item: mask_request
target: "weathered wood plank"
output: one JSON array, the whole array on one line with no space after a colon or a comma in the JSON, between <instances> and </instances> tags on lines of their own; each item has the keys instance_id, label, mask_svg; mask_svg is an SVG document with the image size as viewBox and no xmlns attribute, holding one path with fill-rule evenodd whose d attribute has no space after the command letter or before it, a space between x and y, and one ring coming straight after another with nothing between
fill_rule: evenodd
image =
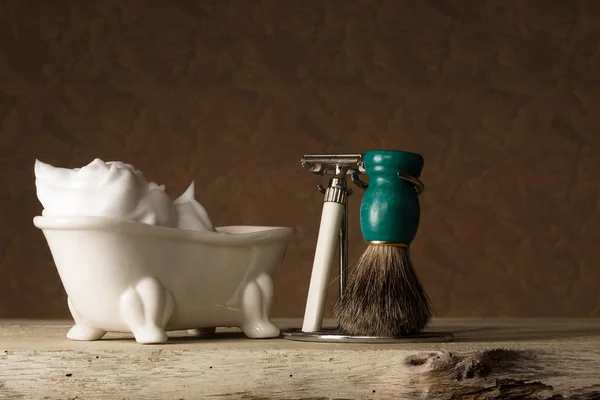
<instances>
[{"instance_id":1,"label":"weathered wood plank","mask_svg":"<svg viewBox=\"0 0 600 400\"><path fill-rule=\"evenodd\" d=\"M600 399L600 319L440 319L433 322L432 329L454 332L456 339L453 343L364 345L305 343L282 340L249 340L232 330L224 330L215 338L191 338L180 332L172 333L170 342L162 345L143 346L135 343L130 335L112 334L97 342L74 342L63 338L69 325L56 323L11 321L0 322L0 399L150 399L396 399ZM281 326L299 326L301 321L279 320Z\"/></svg>"}]
</instances>

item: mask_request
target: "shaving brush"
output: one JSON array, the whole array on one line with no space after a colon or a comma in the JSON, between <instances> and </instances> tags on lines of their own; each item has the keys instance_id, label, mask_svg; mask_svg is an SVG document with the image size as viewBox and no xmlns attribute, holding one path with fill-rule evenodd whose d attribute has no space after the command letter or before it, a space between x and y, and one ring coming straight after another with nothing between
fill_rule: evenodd
<instances>
[{"instance_id":1,"label":"shaving brush","mask_svg":"<svg viewBox=\"0 0 600 400\"><path fill-rule=\"evenodd\" d=\"M349 335L390 337L404 336L417 333L426 327L430 320L432 312L431 303L413 267L410 256L410 245L417 233L420 217L419 193L424 189L419 179L424 163L423 157L419 154L401 151L383 150L364 153L364 165L369 181L361 203L360 214L360 228L367 247L354 268L350 271L344 291L334 307L334 315L338 319L340 330Z\"/></svg>"}]
</instances>

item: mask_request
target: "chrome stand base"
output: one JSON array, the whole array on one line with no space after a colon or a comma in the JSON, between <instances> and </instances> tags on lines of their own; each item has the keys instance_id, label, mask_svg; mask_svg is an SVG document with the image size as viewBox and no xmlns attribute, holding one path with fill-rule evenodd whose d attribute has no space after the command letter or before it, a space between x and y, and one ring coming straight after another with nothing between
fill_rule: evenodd
<instances>
[{"instance_id":1,"label":"chrome stand base","mask_svg":"<svg viewBox=\"0 0 600 400\"><path fill-rule=\"evenodd\" d=\"M361 336L356 336L343 334L339 330L335 329L328 329L317 332L304 332L299 329L290 329L282 331L283 338L288 340L308 342L350 343L363 344L389 344L418 343L449 342L454 341L454 334L447 332L421 332L416 334L398 337Z\"/></svg>"}]
</instances>

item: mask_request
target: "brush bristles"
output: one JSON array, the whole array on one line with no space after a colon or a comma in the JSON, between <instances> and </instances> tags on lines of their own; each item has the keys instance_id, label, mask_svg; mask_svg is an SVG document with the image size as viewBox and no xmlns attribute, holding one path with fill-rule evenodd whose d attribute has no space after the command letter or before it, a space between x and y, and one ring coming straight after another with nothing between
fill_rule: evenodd
<instances>
[{"instance_id":1,"label":"brush bristles","mask_svg":"<svg viewBox=\"0 0 600 400\"><path fill-rule=\"evenodd\" d=\"M334 313L339 322L340 330L347 334L354 335L394 337L417 333L428 325L432 312L431 303L410 261L409 248L384 245L369 245L348 277L347 284L342 297L335 306Z\"/></svg>"}]
</instances>

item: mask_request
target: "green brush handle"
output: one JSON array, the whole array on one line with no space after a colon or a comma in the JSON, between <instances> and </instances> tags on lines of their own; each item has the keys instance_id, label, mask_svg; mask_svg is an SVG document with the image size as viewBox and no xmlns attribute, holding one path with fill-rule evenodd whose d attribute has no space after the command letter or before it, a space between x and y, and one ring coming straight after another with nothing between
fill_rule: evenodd
<instances>
[{"instance_id":1,"label":"green brush handle","mask_svg":"<svg viewBox=\"0 0 600 400\"><path fill-rule=\"evenodd\" d=\"M385 150L379 150L366 152L363 157L366 174L369 176L369 183L362 199L360 211L360 224L363 237L366 242L381 241L381 242L398 243L409 245L416 235L418 229L420 217L420 207L417 190L415 190L415 183L420 184L418 180L424 165L424 158L419 154L401 151ZM403 174L407 179L400 178L399 174ZM412 177L414 182L409 181Z\"/></svg>"}]
</instances>

